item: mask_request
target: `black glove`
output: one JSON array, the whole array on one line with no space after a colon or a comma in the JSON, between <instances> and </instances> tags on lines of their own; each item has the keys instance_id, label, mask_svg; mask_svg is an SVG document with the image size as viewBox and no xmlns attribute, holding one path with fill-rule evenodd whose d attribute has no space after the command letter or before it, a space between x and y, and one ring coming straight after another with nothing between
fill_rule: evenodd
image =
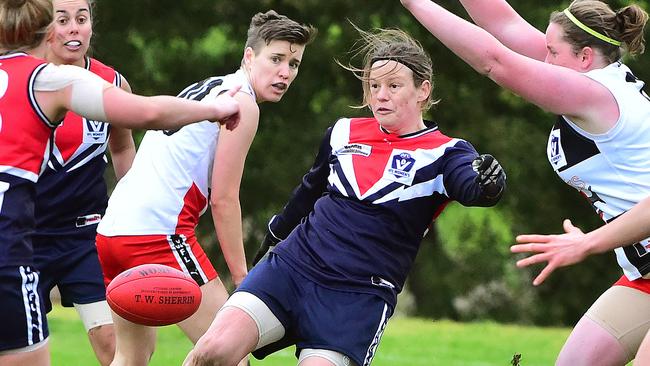
<instances>
[{"instance_id":1,"label":"black glove","mask_svg":"<svg viewBox=\"0 0 650 366\"><path fill-rule=\"evenodd\" d=\"M497 160L491 154L482 154L474 159L472 163L472 167L475 172L477 172L477 176L475 180L483 190L487 198L498 197L502 192L505 187L506 175L503 169Z\"/></svg>"},{"instance_id":2,"label":"black glove","mask_svg":"<svg viewBox=\"0 0 650 366\"><path fill-rule=\"evenodd\" d=\"M265 257L267 256L270 251L276 244L281 241L277 239L269 233L267 233L264 238L257 252L254 257L252 264L254 266Z\"/></svg>"}]
</instances>

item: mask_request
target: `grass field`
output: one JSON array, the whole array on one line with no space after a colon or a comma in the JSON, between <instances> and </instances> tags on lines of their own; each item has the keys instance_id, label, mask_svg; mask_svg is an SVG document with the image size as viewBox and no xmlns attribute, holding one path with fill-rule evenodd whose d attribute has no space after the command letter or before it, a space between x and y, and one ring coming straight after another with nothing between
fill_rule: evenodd
<instances>
[{"instance_id":1,"label":"grass field","mask_svg":"<svg viewBox=\"0 0 650 366\"><path fill-rule=\"evenodd\" d=\"M570 330L566 328L545 328L504 325L489 322L475 323L460 323L409 318L395 318L390 321L379 347L373 366L416 366L420 365L469 366L509 366L515 353L522 354L520 366L547 366L553 364L556 356ZM50 316L52 364L56 366L79 365L97 365L83 328L74 310L57 306ZM157 366L180 365L192 345L176 326L159 328L157 348L150 365ZM294 350L290 347L262 361L253 360L251 365L295 365Z\"/></svg>"}]
</instances>

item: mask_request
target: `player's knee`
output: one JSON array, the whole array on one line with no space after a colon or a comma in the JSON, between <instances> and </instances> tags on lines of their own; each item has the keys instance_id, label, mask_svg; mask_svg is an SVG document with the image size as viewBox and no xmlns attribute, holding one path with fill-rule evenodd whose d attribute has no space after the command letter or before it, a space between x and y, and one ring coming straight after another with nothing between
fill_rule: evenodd
<instances>
[{"instance_id":1,"label":"player's knee","mask_svg":"<svg viewBox=\"0 0 650 366\"><path fill-rule=\"evenodd\" d=\"M187 359L191 362L186 365L199 366L216 366L232 364L229 353L231 353L226 351L225 344L226 346L225 339L217 335L214 336L206 335L199 340Z\"/></svg>"},{"instance_id":2,"label":"player's knee","mask_svg":"<svg viewBox=\"0 0 650 366\"><path fill-rule=\"evenodd\" d=\"M226 361L223 357L219 357L219 354L214 354L205 350L195 348L189 355L186 361L183 366L216 366L227 365Z\"/></svg>"},{"instance_id":3,"label":"player's knee","mask_svg":"<svg viewBox=\"0 0 650 366\"><path fill-rule=\"evenodd\" d=\"M104 325L92 328L88 332L88 336L93 349L98 360L102 366L111 364L115 355L116 342L115 337L114 326L112 325Z\"/></svg>"},{"instance_id":4,"label":"player's knee","mask_svg":"<svg viewBox=\"0 0 650 366\"><path fill-rule=\"evenodd\" d=\"M88 336L93 344L97 344L99 348L114 349L115 347L115 334L114 327L111 323L110 325L104 325L98 326L93 328L88 331Z\"/></svg>"},{"instance_id":5,"label":"player's knee","mask_svg":"<svg viewBox=\"0 0 650 366\"><path fill-rule=\"evenodd\" d=\"M186 361L182 366L206 366L221 365L223 364L209 357L203 353L194 349L188 356Z\"/></svg>"}]
</instances>

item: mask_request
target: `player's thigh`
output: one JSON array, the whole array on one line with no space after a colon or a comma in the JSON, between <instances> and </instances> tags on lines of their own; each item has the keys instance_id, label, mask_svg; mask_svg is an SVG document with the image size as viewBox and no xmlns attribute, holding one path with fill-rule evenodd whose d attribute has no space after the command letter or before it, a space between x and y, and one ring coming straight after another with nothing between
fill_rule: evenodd
<instances>
[{"instance_id":1,"label":"player's thigh","mask_svg":"<svg viewBox=\"0 0 650 366\"><path fill-rule=\"evenodd\" d=\"M43 294L49 294L53 287L57 286L59 291L61 304L66 307L71 307L74 303L84 304L105 300L105 289L102 270L99 261L93 231L86 233L80 233L73 235L48 235L38 234L33 237L35 267L39 269L41 275L40 286ZM48 313L51 309L51 305L46 301Z\"/></svg>"},{"instance_id":2,"label":"player's thigh","mask_svg":"<svg viewBox=\"0 0 650 366\"><path fill-rule=\"evenodd\" d=\"M5 366L23 366L27 365L50 366L50 361L49 342L47 341L42 342L37 345L18 350L15 352L10 351L0 352L0 365Z\"/></svg>"},{"instance_id":3,"label":"player's thigh","mask_svg":"<svg viewBox=\"0 0 650 366\"><path fill-rule=\"evenodd\" d=\"M228 293L221 280L217 277L200 287L202 294L201 303L197 311L187 319L177 324L194 344L205 332L206 332L219 310L228 298Z\"/></svg>"},{"instance_id":4,"label":"player's thigh","mask_svg":"<svg viewBox=\"0 0 650 366\"><path fill-rule=\"evenodd\" d=\"M646 335L637 352L634 362L634 366L650 366L650 332L646 334Z\"/></svg>"},{"instance_id":5,"label":"player's thigh","mask_svg":"<svg viewBox=\"0 0 650 366\"><path fill-rule=\"evenodd\" d=\"M221 311L225 312L229 311L233 308L237 309L247 315L249 319L253 321L257 334L256 344L253 350L255 350L281 340L285 335L285 328L284 326L265 302L255 295L251 293L243 291L238 291L233 294L223 306Z\"/></svg>"},{"instance_id":6,"label":"player's thigh","mask_svg":"<svg viewBox=\"0 0 650 366\"><path fill-rule=\"evenodd\" d=\"M112 311L116 336L116 352L121 356L125 356L133 360L139 356L143 355L148 357L153 351L155 347L156 335L156 328L133 323L121 317Z\"/></svg>"},{"instance_id":7,"label":"player's thigh","mask_svg":"<svg viewBox=\"0 0 650 366\"><path fill-rule=\"evenodd\" d=\"M113 320L110 308L106 300L102 300L86 304L80 304L74 303L74 306L78 313L86 331L89 332L93 329L106 325L110 325L113 324Z\"/></svg>"},{"instance_id":8,"label":"player's thigh","mask_svg":"<svg viewBox=\"0 0 650 366\"><path fill-rule=\"evenodd\" d=\"M628 360L633 358L646 334L650 328L650 294L641 291L636 289L624 286L613 286L600 296L584 315L599 325L615 338L621 345L624 349Z\"/></svg>"},{"instance_id":9,"label":"player's thigh","mask_svg":"<svg viewBox=\"0 0 650 366\"><path fill-rule=\"evenodd\" d=\"M65 272L59 275L56 285L58 286L61 298L61 305L68 307L78 304L90 304L105 301L106 297L106 288L103 281L103 273L97 255L95 248L87 248L72 260L68 261ZM110 315L106 307L104 315ZM73 257L72 254L67 257Z\"/></svg>"}]
</instances>

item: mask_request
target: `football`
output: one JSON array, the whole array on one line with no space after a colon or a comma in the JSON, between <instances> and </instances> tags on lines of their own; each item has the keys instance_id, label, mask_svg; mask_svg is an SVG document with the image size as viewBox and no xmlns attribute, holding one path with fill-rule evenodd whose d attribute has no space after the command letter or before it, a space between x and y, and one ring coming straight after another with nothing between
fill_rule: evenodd
<instances>
[{"instance_id":1,"label":"football","mask_svg":"<svg viewBox=\"0 0 650 366\"><path fill-rule=\"evenodd\" d=\"M106 292L107 301L112 310L125 319L137 324L152 326L161 326L177 323L193 315L200 305L202 294L198 284L188 275L179 270L168 266L157 264L144 264L129 269L121 273L112 280L108 286Z\"/></svg>"}]
</instances>

